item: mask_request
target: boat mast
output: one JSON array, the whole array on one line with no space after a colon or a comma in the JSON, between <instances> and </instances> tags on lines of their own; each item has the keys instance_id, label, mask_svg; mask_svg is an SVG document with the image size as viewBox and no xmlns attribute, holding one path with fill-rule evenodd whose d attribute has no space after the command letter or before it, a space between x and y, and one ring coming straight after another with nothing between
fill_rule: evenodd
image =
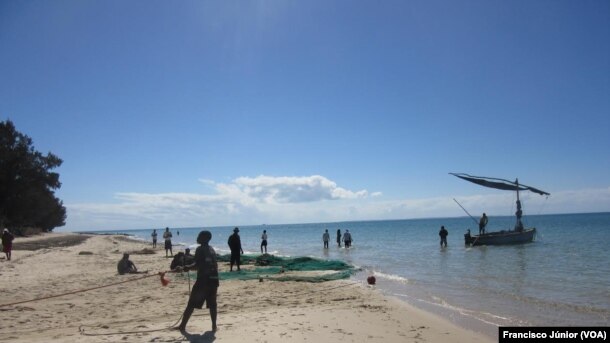
<instances>
[{"instance_id":1,"label":"boat mast","mask_svg":"<svg viewBox=\"0 0 610 343\"><path fill-rule=\"evenodd\" d=\"M523 231L523 224L521 220L522 214L522 210L521 203L519 197L519 183L517 178L515 182L516 186L517 198L516 202L516 206L517 210L515 214L517 219L515 227L515 231L519 232Z\"/></svg>"}]
</instances>

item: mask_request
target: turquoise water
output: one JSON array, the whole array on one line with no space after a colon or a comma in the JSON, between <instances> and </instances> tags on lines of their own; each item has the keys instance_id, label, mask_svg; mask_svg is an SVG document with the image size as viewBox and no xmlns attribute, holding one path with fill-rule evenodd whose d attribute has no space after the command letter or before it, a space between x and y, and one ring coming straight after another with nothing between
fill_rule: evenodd
<instances>
[{"instance_id":1,"label":"turquoise water","mask_svg":"<svg viewBox=\"0 0 610 343\"><path fill-rule=\"evenodd\" d=\"M264 229L268 231L269 253L290 256L307 256L342 260L360 267L363 271L354 277L362 279L369 275L376 275L378 287L384 292L421 307L447 315L450 319L491 333L496 325L608 325L610 321L610 255L607 251L607 245L610 240L610 213L546 215L524 217L526 226L538 228L538 236L534 243L512 246L464 247L463 234L468 228L475 232L476 225L470 217L457 218L276 225L242 226L239 231L246 254L260 253L260 237ZM213 233L211 244L220 253L228 253L227 240L233 227L205 227ZM203 228L181 228L179 237L173 227L174 242L194 247L196 235ZM336 229L350 230L354 240L352 249L337 248L335 240ZM511 228L514 223L513 217L490 217L488 231ZM438 232L442 224L449 230L448 248L440 249ZM149 241L151 230L135 230L126 232ZM322 235L326 228L331 234L330 249L323 249Z\"/></svg>"}]
</instances>

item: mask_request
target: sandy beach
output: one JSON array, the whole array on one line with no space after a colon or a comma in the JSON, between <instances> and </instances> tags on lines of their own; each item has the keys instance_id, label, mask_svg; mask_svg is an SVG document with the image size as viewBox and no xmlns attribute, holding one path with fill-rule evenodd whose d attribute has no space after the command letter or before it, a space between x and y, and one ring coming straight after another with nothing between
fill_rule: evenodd
<instances>
[{"instance_id":1,"label":"sandy beach","mask_svg":"<svg viewBox=\"0 0 610 343\"><path fill-rule=\"evenodd\" d=\"M189 281L185 274L166 274L171 283L163 287L156 272L168 270L171 260L160 246L151 254L137 254L152 245L123 236L53 233L32 237L15 239L12 261L0 260L0 342L240 342L492 342L491 338L457 326L449 321L380 294L375 288L353 280L332 281L320 283L241 280L222 281L218 293L218 331L212 333L208 310L196 310L188 325L186 335L170 328L178 322L188 299ZM125 251L140 270L148 270L150 274L117 275L116 264ZM3 305L41 298L47 298L7 306ZM221 270L228 269L228 263L219 263ZM212 239L211 245L220 244Z\"/></svg>"}]
</instances>

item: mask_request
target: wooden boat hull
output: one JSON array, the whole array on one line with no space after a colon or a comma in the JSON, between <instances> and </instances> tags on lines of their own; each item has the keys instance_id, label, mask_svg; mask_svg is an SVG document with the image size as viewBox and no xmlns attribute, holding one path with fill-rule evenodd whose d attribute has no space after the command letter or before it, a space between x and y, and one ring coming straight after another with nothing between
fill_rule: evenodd
<instances>
[{"instance_id":1,"label":"wooden boat hull","mask_svg":"<svg viewBox=\"0 0 610 343\"><path fill-rule=\"evenodd\" d=\"M473 235L465 234L464 236L466 245L478 246L481 245L501 245L520 244L532 242L535 239L536 231L535 227L534 228L526 229L520 232L516 231L503 231L486 233L482 235Z\"/></svg>"}]
</instances>

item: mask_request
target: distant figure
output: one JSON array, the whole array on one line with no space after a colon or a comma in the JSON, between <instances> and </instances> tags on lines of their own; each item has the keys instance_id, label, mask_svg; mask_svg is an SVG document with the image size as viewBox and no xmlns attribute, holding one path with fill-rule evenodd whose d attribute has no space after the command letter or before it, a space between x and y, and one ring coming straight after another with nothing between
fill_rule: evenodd
<instances>
[{"instance_id":1,"label":"distant figure","mask_svg":"<svg viewBox=\"0 0 610 343\"><path fill-rule=\"evenodd\" d=\"M157 244L157 233L156 229L153 229L153 231L151 235L152 236L153 248L156 248Z\"/></svg>"},{"instance_id":2,"label":"distant figure","mask_svg":"<svg viewBox=\"0 0 610 343\"><path fill-rule=\"evenodd\" d=\"M181 235L180 234L179 230L177 230L177 236Z\"/></svg>"},{"instance_id":3,"label":"distant figure","mask_svg":"<svg viewBox=\"0 0 610 343\"><path fill-rule=\"evenodd\" d=\"M479 226L479 235L484 234L485 234L485 228L488 222L488 218L485 213L483 213L481 219L480 217Z\"/></svg>"},{"instance_id":4,"label":"distant figure","mask_svg":"<svg viewBox=\"0 0 610 343\"><path fill-rule=\"evenodd\" d=\"M132 261L129 260L129 255L128 253L124 253L122 259L118 262L117 266L118 272L120 275L129 274L134 274L139 273L135 265ZM146 272L141 272L144 273Z\"/></svg>"},{"instance_id":5,"label":"distant figure","mask_svg":"<svg viewBox=\"0 0 610 343\"><path fill-rule=\"evenodd\" d=\"M340 246L341 248L341 237L342 239L341 231L339 228L337 231L336 240L339 248Z\"/></svg>"},{"instance_id":6,"label":"distant figure","mask_svg":"<svg viewBox=\"0 0 610 343\"><path fill-rule=\"evenodd\" d=\"M326 229L324 234L323 235L324 248L327 249L328 249L329 245L330 236L327 229Z\"/></svg>"},{"instance_id":7,"label":"distant figure","mask_svg":"<svg viewBox=\"0 0 610 343\"><path fill-rule=\"evenodd\" d=\"M267 237L266 230L264 230L262 235L261 238L262 239L261 244L261 253L263 253L263 246L264 248L264 253L267 253Z\"/></svg>"},{"instance_id":8,"label":"distant figure","mask_svg":"<svg viewBox=\"0 0 610 343\"><path fill-rule=\"evenodd\" d=\"M170 232L168 227L166 227L166 231L164 232L163 237L165 241L164 244L166 255L167 258L168 256L168 249L169 251L171 256L173 256L172 247L172 243L171 239L172 237L172 233Z\"/></svg>"},{"instance_id":9,"label":"distant figure","mask_svg":"<svg viewBox=\"0 0 610 343\"><path fill-rule=\"evenodd\" d=\"M448 232L443 225L441 228L439 232L440 239L440 243L441 247L443 247L443 243L446 248L447 246L447 238Z\"/></svg>"},{"instance_id":10,"label":"distant figure","mask_svg":"<svg viewBox=\"0 0 610 343\"><path fill-rule=\"evenodd\" d=\"M3 248L3 251L6 255L7 260L11 261L12 244L14 237L12 233L6 228L4 228L3 231L1 239Z\"/></svg>"},{"instance_id":11,"label":"distant figure","mask_svg":"<svg viewBox=\"0 0 610 343\"><path fill-rule=\"evenodd\" d=\"M239 231L238 227L235 227L233 231L235 232L229 237L228 242L231 252L230 267L230 271L234 270L233 269L233 265L236 264L238 272L240 269L240 254L243 254L243 250L241 245L241 241L238 233Z\"/></svg>"},{"instance_id":12,"label":"distant figure","mask_svg":"<svg viewBox=\"0 0 610 343\"><path fill-rule=\"evenodd\" d=\"M344 242L345 248L350 248L353 240L352 241L351 233L348 231L350 230L346 230L343 236L343 240Z\"/></svg>"},{"instance_id":13,"label":"distant figure","mask_svg":"<svg viewBox=\"0 0 610 343\"><path fill-rule=\"evenodd\" d=\"M197 242L201 245L196 249L194 263L186 266L186 268L197 268L197 278L190 295L189 300L178 329L184 331L189 320L195 308L201 309L205 303L209 309L212 325L212 332L217 330L216 322L217 316L217 289L219 284L217 258L214 249L209 245L212 235L209 231L201 231L197 238Z\"/></svg>"}]
</instances>

